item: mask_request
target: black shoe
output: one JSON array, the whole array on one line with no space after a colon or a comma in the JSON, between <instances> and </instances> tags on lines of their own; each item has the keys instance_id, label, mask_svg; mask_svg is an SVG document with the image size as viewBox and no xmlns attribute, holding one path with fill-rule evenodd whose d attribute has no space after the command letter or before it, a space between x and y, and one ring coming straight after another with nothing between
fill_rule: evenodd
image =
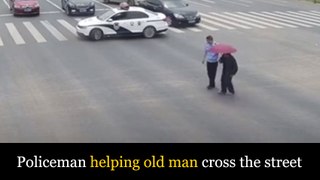
<instances>
[{"instance_id":1,"label":"black shoe","mask_svg":"<svg viewBox=\"0 0 320 180\"><path fill-rule=\"evenodd\" d=\"M215 86L208 85L207 88L209 90L215 88Z\"/></svg>"}]
</instances>

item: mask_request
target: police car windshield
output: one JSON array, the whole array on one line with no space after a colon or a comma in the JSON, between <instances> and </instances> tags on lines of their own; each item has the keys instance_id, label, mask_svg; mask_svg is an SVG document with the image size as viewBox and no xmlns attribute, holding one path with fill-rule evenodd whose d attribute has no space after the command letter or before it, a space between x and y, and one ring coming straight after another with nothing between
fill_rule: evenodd
<instances>
[{"instance_id":1,"label":"police car windshield","mask_svg":"<svg viewBox=\"0 0 320 180\"><path fill-rule=\"evenodd\" d=\"M114 11L110 9L111 10L108 10L104 13L96 17L100 20L104 20L110 17L114 14L116 13Z\"/></svg>"}]
</instances>

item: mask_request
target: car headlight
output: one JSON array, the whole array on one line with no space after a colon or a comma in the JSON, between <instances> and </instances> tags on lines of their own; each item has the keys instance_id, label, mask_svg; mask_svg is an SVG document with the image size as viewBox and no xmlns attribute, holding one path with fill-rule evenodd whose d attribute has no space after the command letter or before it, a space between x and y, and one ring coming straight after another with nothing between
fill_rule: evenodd
<instances>
[{"instance_id":1,"label":"car headlight","mask_svg":"<svg viewBox=\"0 0 320 180\"><path fill-rule=\"evenodd\" d=\"M75 8L77 6L73 3L69 2L68 5L70 8Z\"/></svg>"},{"instance_id":2,"label":"car headlight","mask_svg":"<svg viewBox=\"0 0 320 180\"><path fill-rule=\"evenodd\" d=\"M22 6L18 5L14 5L14 8L22 8Z\"/></svg>"},{"instance_id":3,"label":"car headlight","mask_svg":"<svg viewBox=\"0 0 320 180\"><path fill-rule=\"evenodd\" d=\"M180 14L175 14L177 13L174 14L175 18L179 19L183 19L184 17Z\"/></svg>"}]
</instances>

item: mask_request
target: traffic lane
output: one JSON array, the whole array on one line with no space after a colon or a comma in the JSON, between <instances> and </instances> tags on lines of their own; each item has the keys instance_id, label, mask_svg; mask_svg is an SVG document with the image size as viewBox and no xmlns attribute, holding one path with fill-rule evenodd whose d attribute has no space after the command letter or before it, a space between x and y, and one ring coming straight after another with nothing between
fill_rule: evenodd
<instances>
[{"instance_id":1,"label":"traffic lane","mask_svg":"<svg viewBox=\"0 0 320 180\"><path fill-rule=\"evenodd\" d=\"M32 69L25 74L34 73L29 79L36 90L19 92L25 96L17 98L19 102L14 103L9 99L11 107L20 106L26 112L12 113L6 109L3 119L28 119L32 121L36 120L43 122L42 128L51 128L48 132L57 133L35 138L26 130L19 130L20 134L11 139L15 141L26 141L34 139L41 141L110 141L133 142L189 142L196 141L213 142L298 141L315 141L319 138L318 129L319 125L310 117L319 115L312 111L304 108L295 113L289 112L297 105L288 103L286 99L278 99L279 92L266 91L266 87L270 87L269 80L265 74L254 74L255 80L244 83L238 80L250 76L250 71L256 72L254 67L248 67L246 74L239 74L236 86L241 95L234 98L230 96L224 97L218 96L215 91L208 91L204 88L207 82L204 66L199 63L198 58L202 49L199 45L203 43L202 37L195 39L190 44L184 43L191 37L179 36L174 36L170 38L162 38L157 40L131 39L115 39L98 42L81 41L75 45L67 43L63 46L46 48L41 51L52 56L54 60L44 63L43 59L30 58L29 62L19 63L21 68ZM310 104L308 99L304 93L299 104ZM27 97L33 94L36 100L30 101ZM162 57L154 57L161 50ZM280 90L280 86L273 86L272 89ZM28 131L39 126L35 123ZM38 97L38 92L42 93L42 99ZM272 102L277 102L279 107L275 106ZM46 80L35 79L39 76ZM261 93L270 97L261 97ZM6 129L4 134L11 134ZM78 51L82 47L86 48L82 51ZM265 82L269 86L261 86ZM178 48L172 52L172 47ZM102 130L102 127L111 129ZM297 95L295 92L289 95ZM29 82L25 80L18 82ZM256 86L258 81L260 86Z\"/></svg>"}]
</instances>

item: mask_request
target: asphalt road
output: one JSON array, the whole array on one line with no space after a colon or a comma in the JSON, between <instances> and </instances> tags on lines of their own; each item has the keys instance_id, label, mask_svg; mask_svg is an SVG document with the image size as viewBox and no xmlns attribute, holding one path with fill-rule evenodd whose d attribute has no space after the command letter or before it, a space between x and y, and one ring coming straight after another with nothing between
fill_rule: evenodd
<instances>
[{"instance_id":1,"label":"asphalt road","mask_svg":"<svg viewBox=\"0 0 320 180\"><path fill-rule=\"evenodd\" d=\"M37 17L13 17L10 13L5 1L0 0L0 142L215 142L320 142L320 33L320 5L294 0L193 0L188 3L202 13L203 21L198 27L178 29L172 28L167 32L153 39L135 38L115 38L94 42L79 38L74 33L74 27L78 20L86 17L68 17L60 10L60 0L41 0L41 15ZM205 66L201 63L205 38L208 34L212 34L216 41L233 44L239 50L235 55L239 65L239 71L234 80L236 95L217 95L218 89L208 91L206 87L208 82ZM110 6L97 3L97 15ZM218 66L217 84L220 85L221 66Z\"/></svg>"}]
</instances>

